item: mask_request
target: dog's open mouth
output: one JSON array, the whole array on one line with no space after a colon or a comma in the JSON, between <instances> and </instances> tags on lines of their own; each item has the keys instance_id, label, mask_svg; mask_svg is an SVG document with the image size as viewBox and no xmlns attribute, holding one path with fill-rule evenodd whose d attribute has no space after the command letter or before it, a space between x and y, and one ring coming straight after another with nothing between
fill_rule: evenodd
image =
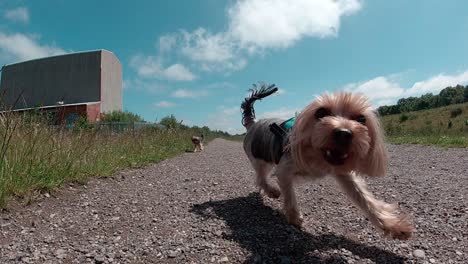
<instances>
[{"instance_id":1,"label":"dog's open mouth","mask_svg":"<svg viewBox=\"0 0 468 264\"><path fill-rule=\"evenodd\" d=\"M333 165L341 165L345 163L349 156L348 150L343 150L336 148L335 149L329 148L323 148L322 151L323 156L326 161Z\"/></svg>"}]
</instances>

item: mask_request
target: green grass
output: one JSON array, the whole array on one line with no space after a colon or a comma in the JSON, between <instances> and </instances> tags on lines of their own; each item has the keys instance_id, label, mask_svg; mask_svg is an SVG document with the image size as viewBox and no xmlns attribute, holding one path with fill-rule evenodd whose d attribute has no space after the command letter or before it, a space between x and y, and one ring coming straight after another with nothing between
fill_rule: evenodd
<instances>
[{"instance_id":1,"label":"green grass","mask_svg":"<svg viewBox=\"0 0 468 264\"><path fill-rule=\"evenodd\" d=\"M382 117L382 123L387 136L388 142L396 144L414 144L435 145L445 147L468 147L468 103L432 109L386 116Z\"/></svg>"},{"instance_id":2,"label":"green grass","mask_svg":"<svg viewBox=\"0 0 468 264\"><path fill-rule=\"evenodd\" d=\"M142 166L149 163L156 162L175 156L187 150L194 149L189 137L199 134L199 130L187 127L176 129L161 129L149 128L138 131L117 134L103 133L90 129L74 130L56 129L37 122L26 121L20 118L0 116L0 207L5 207L9 197L14 196L22 198L30 198L35 191L50 190L70 181L79 182L85 182L89 177L98 176L109 176L117 171L125 168ZM221 133L204 131L207 142L212 138L226 136Z\"/></svg>"},{"instance_id":3,"label":"green grass","mask_svg":"<svg viewBox=\"0 0 468 264\"><path fill-rule=\"evenodd\" d=\"M391 136L387 137L388 142L394 144L412 144L431 145L435 145L443 147L456 147L454 148L463 147L468 147L468 137L458 136L431 136L405 135L400 136Z\"/></svg>"}]
</instances>

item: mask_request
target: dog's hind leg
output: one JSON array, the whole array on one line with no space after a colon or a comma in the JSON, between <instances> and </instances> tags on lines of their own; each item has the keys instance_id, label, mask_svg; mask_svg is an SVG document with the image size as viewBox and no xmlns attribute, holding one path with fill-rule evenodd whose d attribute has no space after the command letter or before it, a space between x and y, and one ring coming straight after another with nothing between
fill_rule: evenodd
<instances>
[{"instance_id":1,"label":"dog's hind leg","mask_svg":"<svg viewBox=\"0 0 468 264\"><path fill-rule=\"evenodd\" d=\"M395 239L406 239L410 238L414 230L412 225L405 216L398 214L396 205L390 204L378 199L367 189L365 181L360 177L353 173L346 175L337 175L336 179L341 186L345 191L350 199L361 209L368 215L370 221L376 226L383 230L385 234Z\"/></svg>"},{"instance_id":2,"label":"dog's hind leg","mask_svg":"<svg viewBox=\"0 0 468 264\"><path fill-rule=\"evenodd\" d=\"M275 186L271 185L268 181L268 177L271 175L271 171L273 170L274 165L261 160L253 159L251 162L256 173L256 183L258 187L262 190L271 198L278 198L281 194L280 190Z\"/></svg>"}]
</instances>

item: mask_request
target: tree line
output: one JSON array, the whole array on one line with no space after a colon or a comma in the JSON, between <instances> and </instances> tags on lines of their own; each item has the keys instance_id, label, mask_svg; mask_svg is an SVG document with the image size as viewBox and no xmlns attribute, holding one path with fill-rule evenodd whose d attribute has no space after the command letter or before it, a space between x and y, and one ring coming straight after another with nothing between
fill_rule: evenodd
<instances>
[{"instance_id":1,"label":"tree line","mask_svg":"<svg viewBox=\"0 0 468 264\"><path fill-rule=\"evenodd\" d=\"M454 87L449 86L440 91L439 95L434 95L430 93L425 94L419 97L414 97L402 98L398 100L396 105L390 105L380 106L377 110L381 116L387 115L398 114L406 112L422 110L456 104L468 102L468 86L458 85Z\"/></svg>"}]
</instances>

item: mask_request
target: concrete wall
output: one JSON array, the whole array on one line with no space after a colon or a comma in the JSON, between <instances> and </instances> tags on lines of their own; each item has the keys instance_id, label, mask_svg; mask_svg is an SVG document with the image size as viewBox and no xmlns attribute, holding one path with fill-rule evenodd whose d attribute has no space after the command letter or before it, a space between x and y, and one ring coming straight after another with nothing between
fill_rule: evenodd
<instances>
[{"instance_id":1,"label":"concrete wall","mask_svg":"<svg viewBox=\"0 0 468 264\"><path fill-rule=\"evenodd\" d=\"M117 57L112 53L108 51L103 50L101 57L101 74L102 78L101 83L101 112L106 113L111 111L122 110L122 67Z\"/></svg>"},{"instance_id":2,"label":"concrete wall","mask_svg":"<svg viewBox=\"0 0 468 264\"><path fill-rule=\"evenodd\" d=\"M5 109L11 108L16 109L54 105L59 101L69 104L100 101L100 93L101 77L100 73L101 59L101 51L94 51L70 54L33 60L29 61L5 66L2 71L0 93ZM15 101L19 98L18 102L15 105Z\"/></svg>"}]
</instances>

